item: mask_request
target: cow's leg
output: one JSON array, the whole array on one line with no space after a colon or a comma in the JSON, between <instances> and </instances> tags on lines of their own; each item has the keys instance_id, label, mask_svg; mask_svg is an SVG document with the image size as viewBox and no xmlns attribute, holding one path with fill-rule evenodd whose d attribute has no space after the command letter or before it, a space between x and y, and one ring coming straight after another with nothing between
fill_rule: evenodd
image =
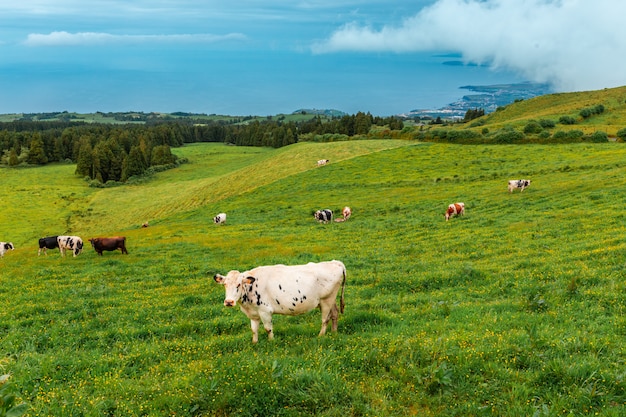
<instances>
[{"instance_id":1,"label":"cow's leg","mask_svg":"<svg viewBox=\"0 0 626 417\"><path fill-rule=\"evenodd\" d=\"M252 341L253 343L257 343L258 341L258 331L260 324L260 323L259 319L251 319L251 328L253 335Z\"/></svg>"},{"instance_id":2,"label":"cow's leg","mask_svg":"<svg viewBox=\"0 0 626 417\"><path fill-rule=\"evenodd\" d=\"M329 305L328 301L324 300L322 300L320 304L320 306L322 317L322 323L320 332L317 336L323 336L326 332L327 326L330 321L331 321L332 317L332 306Z\"/></svg>"},{"instance_id":3,"label":"cow's leg","mask_svg":"<svg viewBox=\"0 0 626 417\"><path fill-rule=\"evenodd\" d=\"M273 329L272 317L272 313L268 312L260 312L259 314L263 323L265 329L268 335L268 340L273 340L274 336Z\"/></svg>"},{"instance_id":4,"label":"cow's leg","mask_svg":"<svg viewBox=\"0 0 626 417\"><path fill-rule=\"evenodd\" d=\"M333 304L332 310L331 311L332 327L332 331L335 332L337 331L338 325L338 318L339 314L338 309L336 304Z\"/></svg>"}]
</instances>

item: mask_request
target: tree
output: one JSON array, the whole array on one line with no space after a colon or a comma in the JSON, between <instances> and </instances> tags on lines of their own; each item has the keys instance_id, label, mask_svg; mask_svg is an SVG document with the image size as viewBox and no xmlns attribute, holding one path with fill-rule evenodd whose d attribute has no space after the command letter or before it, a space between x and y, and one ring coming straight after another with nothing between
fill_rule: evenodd
<instances>
[{"instance_id":1,"label":"tree","mask_svg":"<svg viewBox=\"0 0 626 417\"><path fill-rule=\"evenodd\" d=\"M40 165L47 164L48 160L44 150L44 144L40 134L34 134L30 144L29 151L28 163Z\"/></svg>"},{"instance_id":2,"label":"tree","mask_svg":"<svg viewBox=\"0 0 626 417\"><path fill-rule=\"evenodd\" d=\"M480 108L481 109L475 108L477 109L468 109L464 117L463 122L467 122L480 117L484 116L485 112L484 109Z\"/></svg>"},{"instance_id":3,"label":"tree","mask_svg":"<svg viewBox=\"0 0 626 417\"><path fill-rule=\"evenodd\" d=\"M176 156L171 153L171 148L167 145L161 145L159 146L155 146L152 151L152 156L151 160L153 165L165 165L176 162Z\"/></svg>"},{"instance_id":4,"label":"tree","mask_svg":"<svg viewBox=\"0 0 626 417\"><path fill-rule=\"evenodd\" d=\"M124 160L122 172L122 176L121 180L124 181L131 177L143 174L147 168L147 163L143 154L139 146L133 146L130 151L128 155Z\"/></svg>"},{"instance_id":5,"label":"tree","mask_svg":"<svg viewBox=\"0 0 626 417\"><path fill-rule=\"evenodd\" d=\"M93 171L93 157L92 153L93 151L90 142L85 138L81 138L81 144L78 155L77 164L75 174L84 176L88 176L93 179L94 178Z\"/></svg>"}]
</instances>

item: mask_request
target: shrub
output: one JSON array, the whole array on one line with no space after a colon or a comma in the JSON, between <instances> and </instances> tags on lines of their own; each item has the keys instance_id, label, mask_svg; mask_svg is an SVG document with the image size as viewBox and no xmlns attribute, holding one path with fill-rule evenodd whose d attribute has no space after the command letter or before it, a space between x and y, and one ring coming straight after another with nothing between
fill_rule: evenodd
<instances>
[{"instance_id":1,"label":"shrub","mask_svg":"<svg viewBox=\"0 0 626 417\"><path fill-rule=\"evenodd\" d=\"M502 131L496 134L494 138L495 142L498 143L505 144L519 142L525 138L524 133L513 130L505 130L507 131Z\"/></svg>"},{"instance_id":2,"label":"shrub","mask_svg":"<svg viewBox=\"0 0 626 417\"><path fill-rule=\"evenodd\" d=\"M543 129L541 125L537 122L535 121L531 121L524 127L523 132L526 134L535 134L540 133Z\"/></svg>"},{"instance_id":3,"label":"shrub","mask_svg":"<svg viewBox=\"0 0 626 417\"><path fill-rule=\"evenodd\" d=\"M540 124L542 128L547 129L554 128L556 124L553 120L546 119L543 119L539 120L539 124Z\"/></svg>"},{"instance_id":4,"label":"shrub","mask_svg":"<svg viewBox=\"0 0 626 417\"><path fill-rule=\"evenodd\" d=\"M559 123L563 124L564 125L572 125L576 123L576 119L570 116L561 116L559 119Z\"/></svg>"},{"instance_id":5,"label":"shrub","mask_svg":"<svg viewBox=\"0 0 626 417\"><path fill-rule=\"evenodd\" d=\"M623 128L616 132L617 137L621 139L622 140L626 140L626 128Z\"/></svg>"},{"instance_id":6,"label":"shrub","mask_svg":"<svg viewBox=\"0 0 626 417\"><path fill-rule=\"evenodd\" d=\"M598 131L588 136L588 140L595 143L604 143L608 142L608 137L607 133L600 131Z\"/></svg>"}]
</instances>

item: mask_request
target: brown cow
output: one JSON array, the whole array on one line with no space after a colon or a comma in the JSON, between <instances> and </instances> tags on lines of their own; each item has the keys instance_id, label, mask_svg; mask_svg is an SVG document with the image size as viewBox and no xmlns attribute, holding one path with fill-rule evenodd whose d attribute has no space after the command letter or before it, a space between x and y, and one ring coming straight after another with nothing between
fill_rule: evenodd
<instances>
[{"instance_id":1,"label":"brown cow","mask_svg":"<svg viewBox=\"0 0 626 417\"><path fill-rule=\"evenodd\" d=\"M103 251L114 251L118 249L121 249L122 254L129 254L125 246L125 242L126 238L122 236L117 237L98 237L89 239L89 241L97 253L101 256Z\"/></svg>"},{"instance_id":2,"label":"brown cow","mask_svg":"<svg viewBox=\"0 0 626 417\"><path fill-rule=\"evenodd\" d=\"M454 203L449 205L448 208L445 213L445 218L447 222L449 220L448 219L454 215L464 215L465 209L465 204L461 202L457 202L459 203Z\"/></svg>"}]
</instances>

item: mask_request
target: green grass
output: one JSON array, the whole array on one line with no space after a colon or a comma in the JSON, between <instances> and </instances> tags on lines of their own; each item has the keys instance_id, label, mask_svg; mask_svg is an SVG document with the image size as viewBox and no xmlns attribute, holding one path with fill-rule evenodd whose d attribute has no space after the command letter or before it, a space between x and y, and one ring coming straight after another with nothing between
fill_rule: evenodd
<instances>
[{"instance_id":1,"label":"green grass","mask_svg":"<svg viewBox=\"0 0 626 417\"><path fill-rule=\"evenodd\" d=\"M484 123L473 129L480 131L485 128L492 130L500 129L506 126L516 128L521 131L530 120L551 120L558 123L561 116L570 116L578 121L573 125L565 125L557 124L556 130L580 130L587 134L591 134L597 131L606 132L609 136L614 137L618 131L624 127L624 120L626 120L626 86L601 90L566 93L549 94L518 102L506 106L503 110L492 113L483 117ZM579 114L582 109L591 108L601 103L605 108L604 113L593 116L583 121Z\"/></svg>"},{"instance_id":2,"label":"green grass","mask_svg":"<svg viewBox=\"0 0 626 417\"><path fill-rule=\"evenodd\" d=\"M199 144L174 150L192 162L159 174L145 184L96 190L73 176L73 165L57 165L28 169L1 169L3 184L10 184L1 201L0 241L13 241L17 248L0 259L0 350L4 356L3 366L32 416L169 415L472 416L623 415L625 403L626 270L624 202L626 151L620 144L538 146L463 146L395 141L357 141L322 144L302 143L276 150ZM264 335L252 346L248 319L240 311L223 307L223 288L212 281L213 273L277 263L291 264L340 259L347 265L346 310L339 320L339 332L318 339L320 313L274 318L275 341L269 342ZM107 252L100 258L89 247L77 258L60 258L58 251L37 258L37 237L70 232L83 236L125 234L130 255ZM322 208L340 209L348 204L355 212L349 222L321 225L314 221L312 211ZM467 215L445 222L443 214L449 202L465 201ZM529 178L533 184L522 193L507 193L508 179ZM226 226L213 226L211 218L221 210L229 214ZM330 165L317 169L316 159L330 158ZM146 220L152 224L147 230L138 227Z\"/></svg>"}]
</instances>

